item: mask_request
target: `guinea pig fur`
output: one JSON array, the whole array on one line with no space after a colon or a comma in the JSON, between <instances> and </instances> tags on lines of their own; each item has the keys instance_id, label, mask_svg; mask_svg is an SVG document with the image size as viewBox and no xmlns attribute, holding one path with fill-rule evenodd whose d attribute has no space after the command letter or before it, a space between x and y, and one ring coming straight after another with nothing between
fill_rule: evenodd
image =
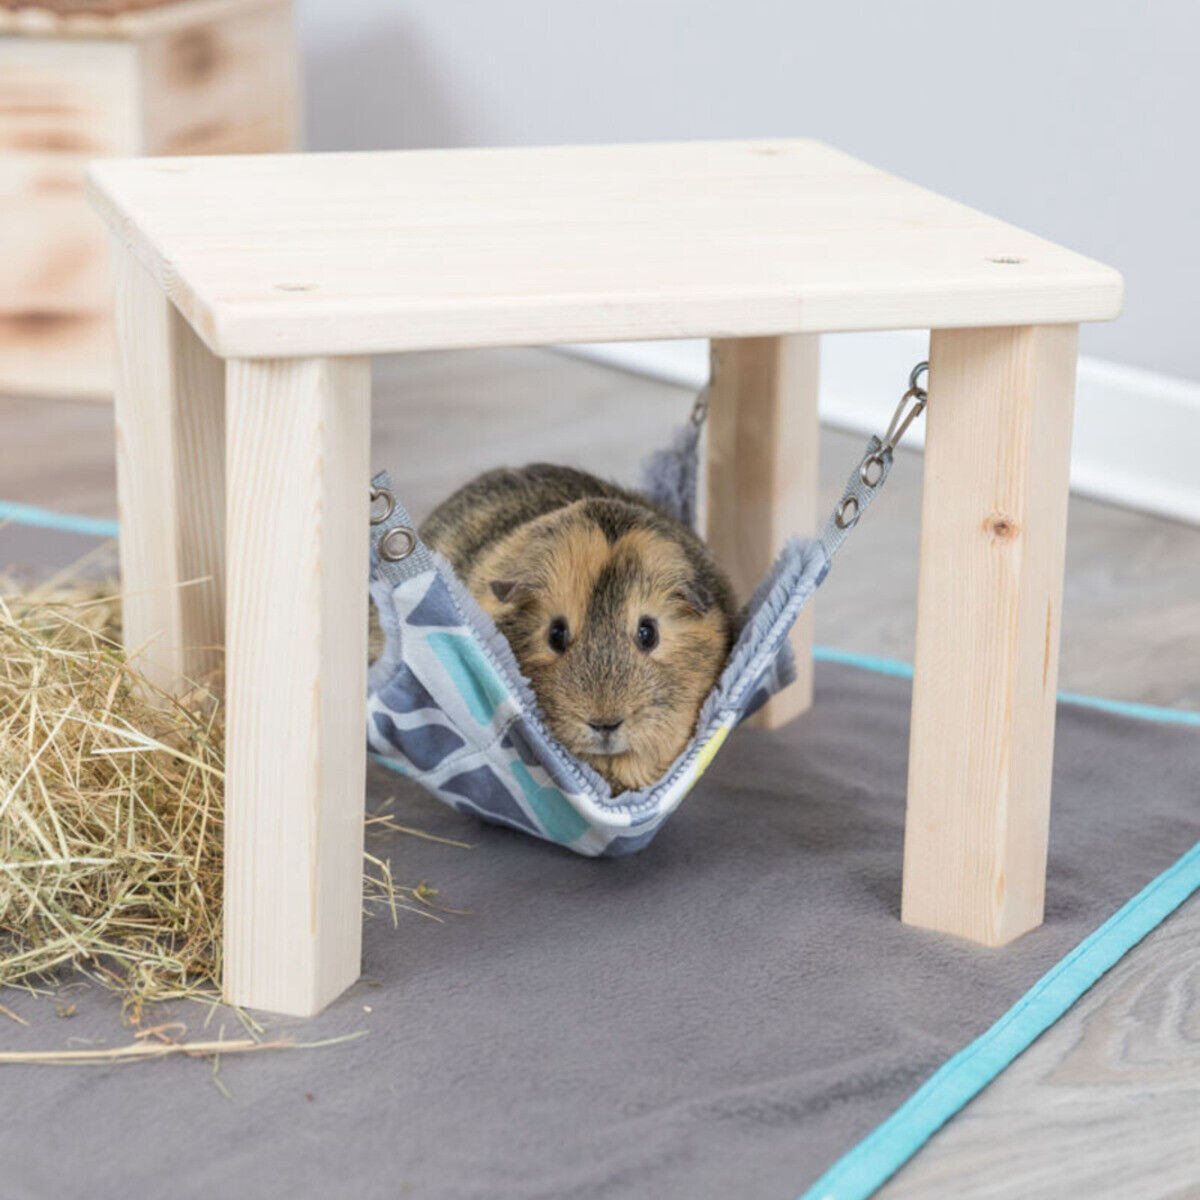
<instances>
[{"instance_id":1,"label":"guinea pig fur","mask_svg":"<svg viewBox=\"0 0 1200 1200\"><path fill-rule=\"evenodd\" d=\"M420 529L424 541L446 557L511 645L518 663L533 687L551 731L569 751L594 767L616 791L647 786L659 779L691 738L701 704L715 684L730 650L735 620L734 591L700 539L682 523L636 494L571 468L539 464L487 472L458 491L437 508Z\"/></svg>"}]
</instances>

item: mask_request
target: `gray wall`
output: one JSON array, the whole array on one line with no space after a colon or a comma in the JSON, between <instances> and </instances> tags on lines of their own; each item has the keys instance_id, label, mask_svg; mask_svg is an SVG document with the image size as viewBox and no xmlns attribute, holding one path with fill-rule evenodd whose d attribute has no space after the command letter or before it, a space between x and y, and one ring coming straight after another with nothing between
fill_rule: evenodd
<instances>
[{"instance_id":1,"label":"gray wall","mask_svg":"<svg viewBox=\"0 0 1200 1200\"><path fill-rule=\"evenodd\" d=\"M1200 380L1197 218L1200 6L1195 0L870 0L585 0L300 0L308 70L309 144L312 149L522 144L747 136L812 136L1118 267L1127 279L1126 315L1116 323L1085 329L1084 350L1093 355Z\"/></svg>"}]
</instances>

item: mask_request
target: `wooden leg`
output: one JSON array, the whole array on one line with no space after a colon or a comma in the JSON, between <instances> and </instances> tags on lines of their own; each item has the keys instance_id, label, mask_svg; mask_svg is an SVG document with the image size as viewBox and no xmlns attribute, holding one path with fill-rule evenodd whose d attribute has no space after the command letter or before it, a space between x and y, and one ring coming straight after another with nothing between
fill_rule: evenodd
<instances>
[{"instance_id":1,"label":"wooden leg","mask_svg":"<svg viewBox=\"0 0 1200 1200\"><path fill-rule=\"evenodd\" d=\"M1077 335L1076 325L937 331L932 335L902 910L904 922L960 935L989 945L1001 945L1042 923L1043 910Z\"/></svg>"},{"instance_id":2,"label":"wooden leg","mask_svg":"<svg viewBox=\"0 0 1200 1200\"><path fill-rule=\"evenodd\" d=\"M812 534L817 521L819 337L815 335L714 340L715 371L708 426L707 539L717 558L731 576L740 599L747 600L790 534ZM807 605L791 634L798 675L795 684L771 699L753 719L763 728L776 728L808 709L812 702L813 604Z\"/></svg>"},{"instance_id":3,"label":"wooden leg","mask_svg":"<svg viewBox=\"0 0 1200 1200\"><path fill-rule=\"evenodd\" d=\"M228 370L228 538L224 993L230 1003L301 1015L314 1014L355 980L360 972L365 749L370 379L368 358L229 362Z\"/></svg>"},{"instance_id":4,"label":"wooden leg","mask_svg":"<svg viewBox=\"0 0 1200 1200\"><path fill-rule=\"evenodd\" d=\"M223 639L224 443L224 366L211 354L143 267L119 243L114 247L118 359L115 398L124 641L149 679L169 691L181 691L219 664Z\"/></svg>"}]
</instances>

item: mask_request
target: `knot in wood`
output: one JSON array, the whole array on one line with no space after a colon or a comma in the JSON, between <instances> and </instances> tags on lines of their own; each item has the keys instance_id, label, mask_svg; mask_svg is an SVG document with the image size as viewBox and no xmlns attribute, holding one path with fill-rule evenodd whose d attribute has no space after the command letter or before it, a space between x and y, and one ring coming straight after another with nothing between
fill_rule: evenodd
<instances>
[{"instance_id":1,"label":"knot in wood","mask_svg":"<svg viewBox=\"0 0 1200 1200\"><path fill-rule=\"evenodd\" d=\"M1020 531L1020 527L1018 523L1006 514L999 512L994 512L985 519L984 526L985 531L996 541L1009 541L1017 537Z\"/></svg>"}]
</instances>

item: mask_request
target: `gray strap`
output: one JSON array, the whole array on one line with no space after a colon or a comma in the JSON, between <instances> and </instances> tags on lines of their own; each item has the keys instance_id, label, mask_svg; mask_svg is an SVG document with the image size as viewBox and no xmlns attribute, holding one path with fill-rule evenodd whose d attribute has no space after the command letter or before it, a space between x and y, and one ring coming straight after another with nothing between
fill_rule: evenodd
<instances>
[{"instance_id":1,"label":"gray strap","mask_svg":"<svg viewBox=\"0 0 1200 1200\"><path fill-rule=\"evenodd\" d=\"M383 578L395 585L434 568L434 563L430 551L418 537L414 523L402 504L395 496L388 472L381 472L372 479L371 555L371 578Z\"/></svg>"},{"instance_id":2,"label":"gray strap","mask_svg":"<svg viewBox=\"0 0 1200 1200\"><path fill-rule=\"evenodd\" d=\"M826 524L821 540L829 561L833 558L885 482L893 463L893 452L878 436L870 438L865 454L850 476L842 496Z\"/></svg>"}]
</instances>

